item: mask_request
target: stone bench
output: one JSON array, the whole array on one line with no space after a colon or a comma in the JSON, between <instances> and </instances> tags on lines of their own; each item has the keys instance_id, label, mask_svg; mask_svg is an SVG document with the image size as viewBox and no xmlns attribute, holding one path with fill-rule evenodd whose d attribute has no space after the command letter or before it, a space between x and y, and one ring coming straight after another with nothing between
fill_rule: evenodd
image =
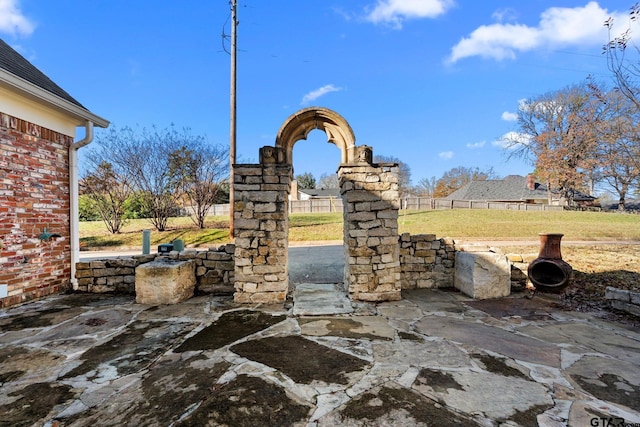
<instances>
[{"instance_id":1,"label":"stone bench","mask_svg":"<svg viewBox=\"0 0 640 427\"><path fill-rule=\"evenodd\" d=\"M135 279L136 303L155 305L166 304L175 304L183 301L193 296L196 282L195 267L195 261L191 259L187 260L179 260L160 257L155 260L138 266L135 271Z\"/></svg>"}]
</instances>

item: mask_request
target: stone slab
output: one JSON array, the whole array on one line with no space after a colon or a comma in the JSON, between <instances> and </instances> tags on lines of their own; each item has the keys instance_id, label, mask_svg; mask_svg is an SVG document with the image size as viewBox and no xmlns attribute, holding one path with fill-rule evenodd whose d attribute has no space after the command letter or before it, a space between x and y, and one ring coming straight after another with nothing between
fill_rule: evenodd
<instances>
[{"instance_id":1,"label":"stone slab","mask_svg":"<svg viewBox=\"0 0 640 427\"><path fill-rule=\"evenodd\" d=\"M302 334L310 336L334 336L350 338L362 338L392 340L395 336L395 331L384 318L377 316L351 316L353 317L301 318L299 321Z\"/></svg>"},{"instance_id":2,"label":"stone slab","mask_svg":"<svg viewBox=\"0 0 640 427\"><path fill-rule=\"evenodd\" d=\"M454 287L458 289L463 293L473 298L480 299L497 298L509 296L511 288L511 269L509 261L504 254L489 252L456 252L455 259Z\"/></svg>"},{"instance_id":3,"label":"stone slab","mask_svg":"<svg viewBox=\"0 0 640 427\"><path fill-rule=\"evenodd\" d=\"M293 295L294 306L293 307L293 314L297 316L308 316L323 315L342 314L353 313L353 307L351 302L340 284L324 284L305 283L297 285Z\"/></svg>"},{"instance_id":4,"label":"stone slab","mask_svg":"<svg viewBox=\"0 0 640 427\"><path fill-rule=\"evenodd\" d=\"M560 368L560 347L546 343L545 341L536 339L496 327L489 326L468 320L431 316L421 320L415 324L415 331L431 336L442 337L458 342L469 344L473 346L495 352L522 361Z\"/></svg>"},{"instance_id":5,"label":"stone slab","mask_svg":"<svg viewBox=\"0 0 640 427\"><path fill-rule=\"evenodd\" d=\"M175 304L185 300L193 296L196 282L195 269L195 264L194 260L186 260L182 261L162 259L157 259L154 261L141 265L136 268L136 278L135 282L136 296L136 302L143 304L157 305L166 304Z\"/></svg>"}]
</instances>

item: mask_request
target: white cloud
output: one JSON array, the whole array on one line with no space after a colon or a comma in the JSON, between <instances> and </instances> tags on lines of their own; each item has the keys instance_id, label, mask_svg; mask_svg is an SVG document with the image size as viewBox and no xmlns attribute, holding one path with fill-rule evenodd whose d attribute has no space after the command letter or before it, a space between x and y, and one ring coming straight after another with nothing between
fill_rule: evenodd
<instances>
[{"instance_id":1,"label":"white cloud","mask_svg":"<svg viewBox=\"0 0 640 427\"><path fill-rule=\"evenodd\" d=\"M301 105L305 105L329 93L343 90L343 89L332 84L329 84L314 90L308 93L302 98Z\"/></svg>"},{"instance_id":2,"label":"white cloud","mask_svg":"<svg viewBox=\"0 0 640 427\"><path fill-rule=\"evenodd\" d=\"M504 113L503 111L501 118L505 121L516 121L518 117L517 113L514 113L506 111Z\"/></svg>"},{"instance_id":3,"label":"white cloud","mask_svg":"<svg viewBox=\"0 0 640 427\"><path fill-rule=\"evenodd\" d=\"M466 144L466 147L472 149L481 148L485 146L486 142L484 141L480 141L475 143L470 143Z\"/></svg>"},{"instance_id":4,"label":"white cloud","mask_svg":"<svg viewBox=\"0 0 640 427\"><path fill-rule=\"evenodd\" d=\"M584 6L572 8L560 7L553 7L542 12L538 25L533 27L522 24L510 23L506 24L498 23L480 26L454 46L447 61L452 64L464 58L476 56L498 60L514 59L517 53L528 51L541 47L554 48L563 46L602 45L607 39L606 29L603 24L606 19L613 16L616 21L625 17L623 13L610 12L595 1L591 1Z\"/></svg>"},{"instance_id":5,"label":"white cloud","mask_svg":"<svg viewBox=\"0 0 640 427\"><path fill-rule=\"evenodd\" d=\"M452 151L447 151L443 152L440 152L438 155L439 158L447 160L448 159L450 159L454 157L454 152Z\"/></svg>"},{"instance_id":6,"label":"white cloud","mask_svg":"<svg viewBox=\"0 0 640 427\"><path fill-rule=\"evenodd\" d=\"M531 141L531 136L526 134L512 131L504 134L497 140L492 142L492 145L500 148L507 149L515 149L520 147L523 145L528 145Z\"/></svg>"},{"instance_id":7,"label":"white cloud","mask_svg":"<svg viewBox=\"0 0 640 427\"><path fill-rule=\"evenodd\" d=\"M0 0L0 33L4 33L12 35L29 35L35 30L35 24L31 22L28 18L26 18L20 10L18 0Z\"/></svg>"},{"instance_id":8,"label":"white cloud","mask_svg":"<svg viewBox=\"0 0 640 427\"><path fill-rule=\"evenodd\" d=\"M422 18L434 18L443 14L454 5L454 0L378 0L374 7L368 7L365 19L376 24L380 23L387 24L397 29L402 28L403 21L407 19Z\"/></svg>"}]
</instances>

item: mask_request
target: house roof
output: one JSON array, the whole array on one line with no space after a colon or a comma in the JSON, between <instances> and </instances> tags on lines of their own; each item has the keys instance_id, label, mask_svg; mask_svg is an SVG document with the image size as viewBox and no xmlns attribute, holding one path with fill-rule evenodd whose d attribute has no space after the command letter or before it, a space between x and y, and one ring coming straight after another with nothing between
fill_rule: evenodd
<instances>
[{"instance_id":1,"label":"house roof","mask_svg":"<svg viewBox=\"0 0 640 427\"><path fill-rule=\"evenodd\" d=\"M536 182L532 191L527 186L527 181L526 177L518 175L510 175L502 179L490 180L472 181L444 198L451 200L477 200L510 201L545 200L548 198L547 186ZM577 191L573 199L578 200L592 200L593 197Z\"/></svg>"},{"instance_id":2,"label":"house roof","mask_svg":"<svg viewBox=\"0 0 640 427\"><path fill-rule=\"evenodd\" d=\"M298 189L299 193L303 193L309 195L310 197L323 198L327 198L331 197L338 198L340 197L340 189L336 188L332 189L327 189L321 188L323 189Z\"/></svg>"},{"instance_id":3,"label":"house roof","mask_svg":"<svg viewBox=\"0 0 640 427\"><path fill-rule=\"evenodd\" d=\"M46 104L55 109L63 112L83 122L90 119L98 127L107 127L109 122L91 112L79 102L59 86L0 38L0 84L10 87L25 96Z\"/></svg>"}]
</instances>

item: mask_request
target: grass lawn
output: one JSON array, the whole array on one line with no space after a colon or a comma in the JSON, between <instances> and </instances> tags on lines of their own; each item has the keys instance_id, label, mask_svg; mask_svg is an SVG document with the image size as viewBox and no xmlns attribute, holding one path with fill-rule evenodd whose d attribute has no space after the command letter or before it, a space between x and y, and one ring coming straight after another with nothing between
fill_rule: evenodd
<instances>
[{"instance_id":1,"label":"grass lawn","mask_svg":"<svg viewBox=\"0 0 640 427\"><path fill-rule=\"evenodd\" d=\"M434 234L439 237L509 240L537 240L540 232L564 233L564 240L640 240L640 215L593 212L552 211L541 212L457 209L459 210L400 211L398 221L399 233L424 234ZM188 247L205 247L229 242L228 217L214 216L207 218L206 229L198 230L188 217L170 219L166 232L151 231L152 245L170 242L176 239L182 239ZM101 221L80 223L80 240L82 249L125 247L140 247L142 243L142 230L152 228L147 220L131 220L123 229L122 233L113 235L108 232ZM292 214L290 218L289 241L342 240L342 213L323 213L319 214Z\"/></svg>"}]
</instances>

